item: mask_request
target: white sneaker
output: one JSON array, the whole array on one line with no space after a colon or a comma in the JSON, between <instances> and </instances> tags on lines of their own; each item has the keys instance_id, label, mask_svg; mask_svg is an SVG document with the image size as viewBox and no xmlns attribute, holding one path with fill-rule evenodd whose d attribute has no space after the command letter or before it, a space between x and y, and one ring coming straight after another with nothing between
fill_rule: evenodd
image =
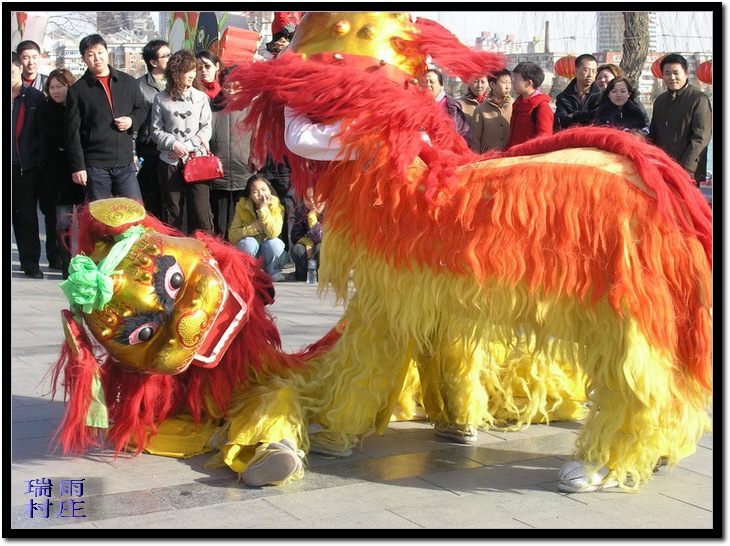
<instances>
[{"instance_id":1,"label":"white sneaker","mask_svg":"<svg viewBox=\"0 0 730 546\"><path fill-rule=\"evenodd\" d=\"M435 432L437 436L462 444L472 444L477 442L478 436L477 427L473 425L461 425L455 424L435 423Z\"/></svg>"},{"instance_id":2,"label":"white sneaker","mask_svg":"<svg viewBox=\"0 0 730 546\"><path fill-rule=\"evenodd\" d=\"M302 469L302 459L305 455L301 450L297 450L294 444L289 439L283 439L279 442L274 442L258 446L254 455L245 471L241 474L241 478L245 485L252 487L260 487L266 485L278 485Z\"/></svg>"},{"instance_id":3,"label":"white sneaker","mask_svg":"<svg viewBox=\"0 0 730 546\"><path fill-rule=\"evenodd\" d=\"M272 276L272 281L275 282L281 282L286 280L286 275L282 272L278 272Z\"/></svg>"},{"instance_id":4,"label":"white sneaker","mask_svg":"<svg viewBox=\"0 0 730 546\"><path fill-rule=\"evenodd\" d=\"M604 489L613 488L618 486L618 481L609 477L610 469L603 467L594 472L590 468L587 464L581 461L568 461L561 466L560 473L560 480L558 484L559 491L570 493L583 493L600 491Z\"/></svg>"}]
</instances>

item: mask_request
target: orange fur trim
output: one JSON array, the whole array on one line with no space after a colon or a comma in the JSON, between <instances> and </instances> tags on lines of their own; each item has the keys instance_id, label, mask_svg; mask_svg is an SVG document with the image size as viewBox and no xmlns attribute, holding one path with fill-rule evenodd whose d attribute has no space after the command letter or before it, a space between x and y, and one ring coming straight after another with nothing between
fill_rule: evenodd
<instances>
[{"instance_id":1,"label":"orange fur trim","mask_svg":"<svg viewBox=\"0 0 730 546\"><path fill-rule=\"evenodd\" d=\"M348 162L338 163L319 182L328 199L327 233L344 237L352 248L366 247L370 256L380 256L395 268L410 268L415 264L435 272L443 270L462 275L474 275L480 284L488 277L513 287L524 281L533 295L549 294L557 298L574 298L587 307L606 297L617 314L635 316L652 344L670 350L705 386L711 385L711 265L696 231L669 211L659 209L657 201L620 176L581 164L551 163L548 159L500 165L499 161L478 163L457 169L461 184L441 205L433 206L422 193L425 166L414 167L409 181L395 180L382 165L388 162L379 156L373 163L382 166L360 174ZM338 191L341 180L352 180L348 192ZM362 202L375 202L373 207L362 207Z\"/></svg>"}]
</instances>

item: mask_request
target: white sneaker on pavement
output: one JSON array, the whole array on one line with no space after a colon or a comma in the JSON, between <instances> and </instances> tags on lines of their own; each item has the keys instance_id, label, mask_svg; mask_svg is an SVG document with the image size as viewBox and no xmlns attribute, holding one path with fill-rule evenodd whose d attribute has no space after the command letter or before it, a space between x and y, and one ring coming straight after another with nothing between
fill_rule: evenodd
<instances>
[{"instance_id":1,"label":"white sneaker on pavement","mask_svg":"<svg viewBox=\"0 0 730 546\"><path fill-rule=\"evenodd\" d=\"M241 474L241 478L245 485L252 487L260 487L266 485L278 485L302 469L303 451L296 449L295 445L288 439L283 439L279 442L275 442L259 445L246 470Z\"/></svg>"},{"instance_id":2,"label":"white sneaker on pavement","mask_svg":"<svg viewBox=\"0 0 730 546\"><path fill-rule=\"evenodd\" d=\"M560 480L558 484L559 491L569 493L577 493L596 492L604 489L613 488L618 486L618 481L610 477L610 469L603 467L593 472L589 466L581 461L568 461L562 465L560 472Z\"/></svg>"}]
</instances>

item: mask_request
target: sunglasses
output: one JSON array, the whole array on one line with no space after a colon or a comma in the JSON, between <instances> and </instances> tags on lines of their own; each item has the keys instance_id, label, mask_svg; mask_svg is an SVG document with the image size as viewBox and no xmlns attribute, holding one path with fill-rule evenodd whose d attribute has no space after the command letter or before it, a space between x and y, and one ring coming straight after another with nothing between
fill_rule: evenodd
<instances>
[{"instance_id":1,"label":"sunglasses","mask_svg":"<svg viewBox=\"0 0 730 546\"><path fill-rule=\"evenodd\" d=\"M167 58L171 57L171 53L168 53L157 57L156 59L158 60Z\"/></svg>"}]
</instances>

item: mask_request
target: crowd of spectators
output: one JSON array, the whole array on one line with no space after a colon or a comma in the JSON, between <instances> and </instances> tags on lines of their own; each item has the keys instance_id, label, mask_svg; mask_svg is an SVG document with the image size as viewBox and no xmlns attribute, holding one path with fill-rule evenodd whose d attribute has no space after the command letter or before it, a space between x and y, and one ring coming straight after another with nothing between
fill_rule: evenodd
<instances>
[{"instance_id":1,"label":"crowd of spectators","mask_svg":"<svg viewBox=\"0 0 730 546\"><path fill-rule=\"evenodd\" d=\"M241 131L239 123L247 111L226 112L226 99L237 92L237 81L228 79L236 66L227 66L214 51L172 51L169 42L155 38L142 49L148 73L136 79L111 66L105 38L94 33L83 38L78 46L87 70L77 81L66 68L57 68L47 76L39 73L41 48L31 40L22 41L12 53L12 220L21 268L27 277L42 279L38 208L45 222L45 246L49 269L60 269L65 279L73 246L71 219L76 207L84 202L114 196L125 196L141 201L149 213L189 235L198 229L223 238L262 260L262 266L274 280L305 280L307 260L319 260L324 205L315 202L312 195L294 196L291 190L289 162L275 163L269 157L257 166L250 156L250 134ZM472 151L478 154L500 152L527 141L575 126L600 125L630 131L662 148L682 166L699 187L707 175L707 151L712 135L712 113L709 98L689 82L688 62L680 54L669 54L660 62L665 91L654 102L651 118L639 99L635 84L614 64L599 65L593 54L582 54L575 59L575 76L554 100L540 89L546 75L538 65L528 61L492 74L481 74L466 84L463 95L455 98L445 92L443 73L435 66L425 72L421 86L433 96L435 107L443 110ZM210 151L220 157L225 169L221 178L191 184L184 183L182 172L188 157ZM295 32L279 30L266 48L272 59L284 51ZM290 262L296 270L286 278L281 270Z\"/></svg>"}]
</instances>

